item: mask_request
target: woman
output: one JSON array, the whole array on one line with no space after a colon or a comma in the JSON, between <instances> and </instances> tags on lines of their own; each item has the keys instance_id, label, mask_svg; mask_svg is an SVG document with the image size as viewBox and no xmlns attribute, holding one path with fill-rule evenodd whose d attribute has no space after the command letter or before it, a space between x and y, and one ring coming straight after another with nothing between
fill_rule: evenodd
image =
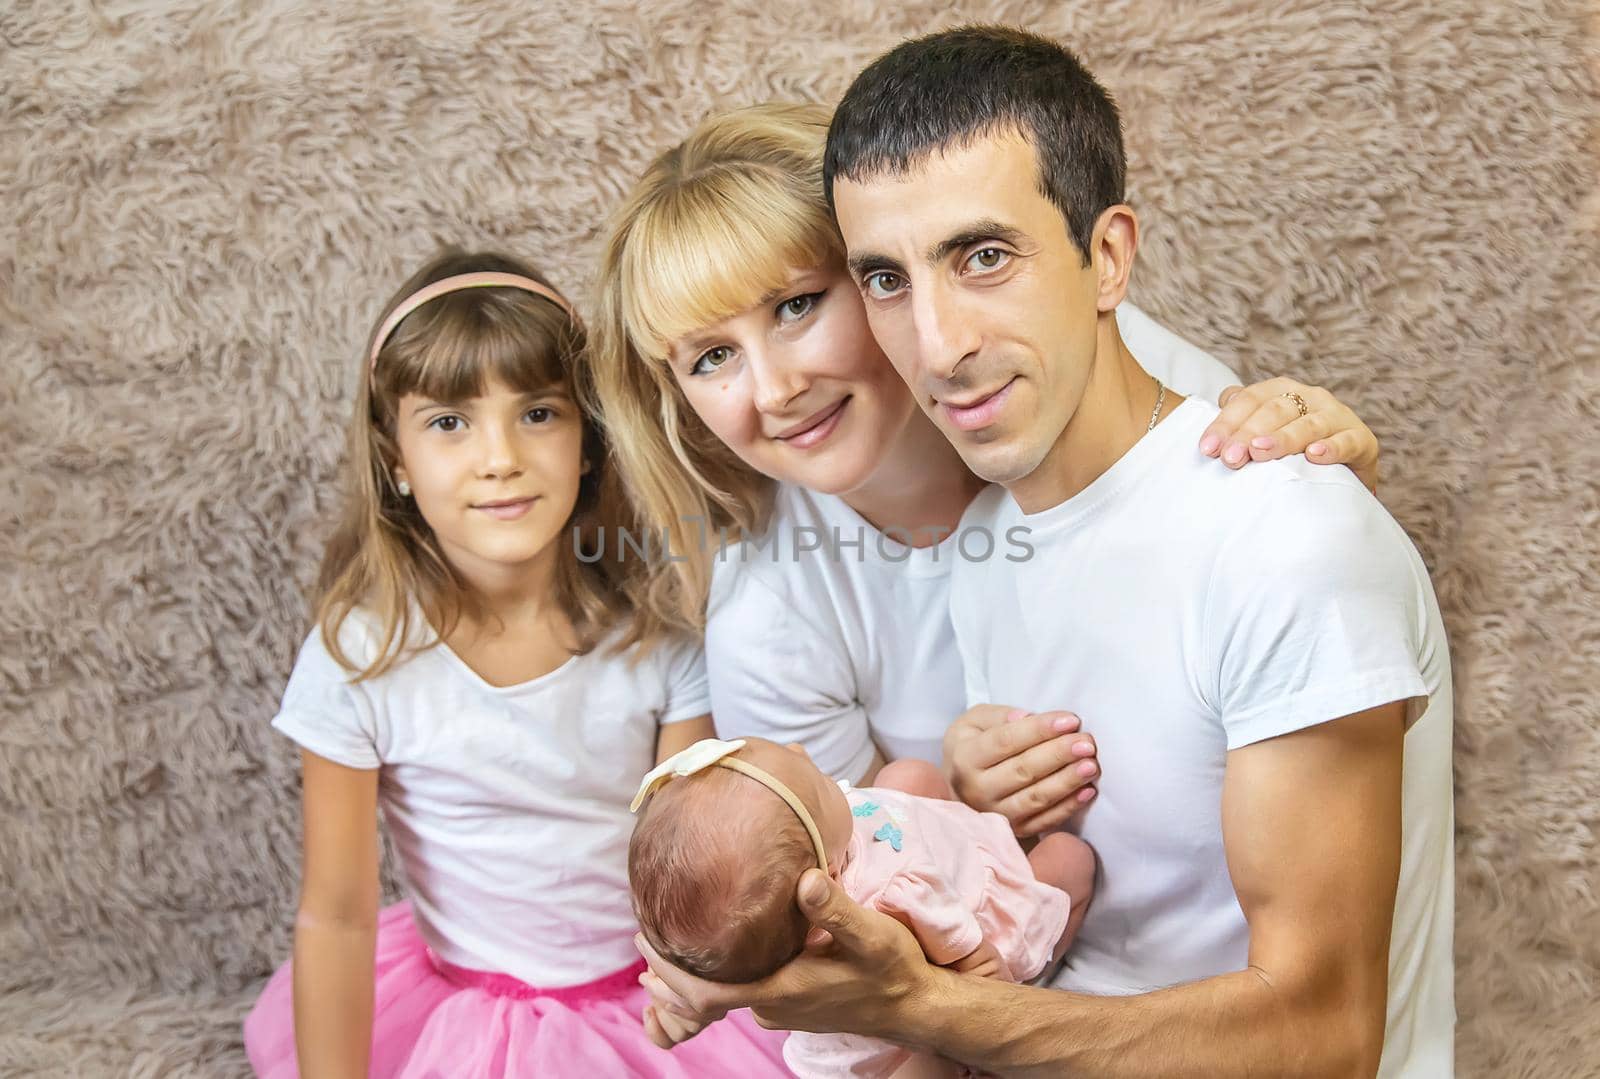
<instances>
[{"instance_id":1,"label":"woman","mask_svg":"<svg viewBox=\"0 0 1600 1079\"><path fill-rule=\"evenodd\" d=\"M711 118L652 164L616 214L603 258L593 343L595 391L625 480L655 534L665 531L677 561L656 560L643 602L656 619L705 631L713 714L722 737L749 734L803 744L819 766L838 779L866 783L886 761L911 756L939 763L944 732L964 707L960 662L947 611L949 569L959 556L961 514L983 486L924 415L872 336L823 192L821 160L829 113L817 105L763 105ZM1370 430L1326 392L1278 379L1235 394L1201 446L1233 466L1313 449L1318 463L1351 463L1375 477L1377 446ZM1235 378L1227 368L1125 304L1116 312L1125 343L1148 371L1182 394L1214 400ZM1085 759L1050 780L1051 827L1093 796L1094 761ZM1056 721L1069 760L1094 752L1071 717ZM1301 420L1292 393L1313 407Z\"/></svg>"}]
</instances>

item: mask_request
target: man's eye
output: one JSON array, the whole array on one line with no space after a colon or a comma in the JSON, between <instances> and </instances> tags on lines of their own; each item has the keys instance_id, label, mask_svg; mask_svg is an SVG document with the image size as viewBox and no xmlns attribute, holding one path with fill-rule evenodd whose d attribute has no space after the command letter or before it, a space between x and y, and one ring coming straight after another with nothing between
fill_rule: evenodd
<instances>
[{"instance_id":1,"label":"man's eye","mask_svg":"<svg viewBox=\"0 0 1600 1079\"><path fill-rule=\"evenodd\" d=\"M902 284L898 275L885 271L870 273L865 280L867 292L873 297L881 299L886 298L901 290Z\"/></svg>"},{"instance_id":2,"label":"man's eye","mask_svg":"<svg viewBox=\"0 0 1600 1079\"><path fill-rule=\"evenodd\" d=\"M1003 265L1007 258L1007 253L1000 248L988 247L973 253L968 260L968 267L975 270L991 270Z\"/></svg>"},{"instance_id":3,"label":"man's eye","mask_svg":"<svg viewBox=\"0 0 1600 1079\"><path fill-rule=\"evenodd\" d=\"M725 346L718 346L708 350L697 359L690 374L703 374L721 367L732 355L732 350Z\"/></svg>"}]
</instances>

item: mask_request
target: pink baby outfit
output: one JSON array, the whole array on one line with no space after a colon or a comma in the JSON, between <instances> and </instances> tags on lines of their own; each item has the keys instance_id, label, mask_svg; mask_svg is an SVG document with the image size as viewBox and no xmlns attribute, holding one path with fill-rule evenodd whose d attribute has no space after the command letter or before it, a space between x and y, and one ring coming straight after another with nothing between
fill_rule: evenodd
<instances>
[{"instance_id":1,"label":"pink baby outfit","mask_svg":"<svg viewBox=\"0 0 1600 1079\"><path fill-rule=\"evenodd\" d=\"M846 789L855 824L839 882L856 902L897 918L910 928L931 962L944 966L965 957L986 940L998 951L1008 980L1027 981L1043 971L1066 927L1071 902L1064 891L1038 881L1004 817L977 811L959 802L924 798L880 788ZM909 1059L910 1049L854 1035L796 1033L785 1044L783 1056L798 1077L860 1077L866 1079L889 1076Z\"/></svg>"}]
</instances>

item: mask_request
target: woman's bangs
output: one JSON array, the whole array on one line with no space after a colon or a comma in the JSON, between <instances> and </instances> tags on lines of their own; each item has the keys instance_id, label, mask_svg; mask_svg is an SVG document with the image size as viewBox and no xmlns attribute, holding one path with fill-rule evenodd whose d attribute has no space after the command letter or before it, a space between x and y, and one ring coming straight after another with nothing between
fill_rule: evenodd
<instances>
[{"instance_id":1,"label":"woman's bangs","mask_svg":"<svg viewBox=\"0 0 1600 1079\"><path fill-rule=\"evenodd\" d=\"M784 289L797 270L807 270L839 257L841 245L831 221L819 208L800 202L777 184L744 184L736 192L708 187L680 189L641 215L623 256L624 318L632 344L650 358L663 359L682 338L747 310L763 299Z\"/></svg>"}]
</instances>

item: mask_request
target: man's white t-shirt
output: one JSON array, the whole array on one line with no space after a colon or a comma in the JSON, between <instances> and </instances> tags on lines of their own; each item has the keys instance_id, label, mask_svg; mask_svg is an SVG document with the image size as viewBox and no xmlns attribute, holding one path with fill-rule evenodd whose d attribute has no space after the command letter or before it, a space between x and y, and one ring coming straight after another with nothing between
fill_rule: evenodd
<instances>
[{"instance_id":1,"label":"man's white t-shirt","mask_svg":"<svg viewBox=\"0 0 1600 1079\"><path fill-rule=\"evenodd\" d=\"M399 856L406 891L421 935L444 960L463 967L509 974L536 987L576 986L615 972L637 961L627 873L627 849L634 822L629 806L641 777L654 765L659 726L703 715L710 710L701 650L687 643L664 644L634 666L606 643L541 677L510 687L491 686L443 643L419 652L379 676L359 683L331 657L318 630L303 645L273 726L309 751L350 768L380 769L379 802ZM341 626L340 641L351 659L364 663L377 647L374 620L358 611Z\"/></svg>"},{"instance_id":2,"label":"man's white t-shirt","mask_svg":"<svg viewBox=\"0 0 1600 1079\"><path fill-rule=\"evenodd\" d=\"M781 742L802 742L820 768L838 780L861 781L878 746L888 760L912 757L939 763L945 729L964 709L960 661L948 613L951 565L979 549L956 532L936 546L913 549L878 531L840 498L782 483L777 490L771 522L763 539L728 547L715 565L705 638L713 713L720 736L757 735ZM1128 302L1115 312L1125 344L1146 370L1182 393L1213 400L1237 378L1224 364L1153 321Z\"/></svg>"},{"instance_id":3,"label":"man's white t-shirt","mask_svg":"<svg viewBox=\"0 0 1600 1079\"><path fill-rule=\"evenodd\" d=\"M950 605L967 681L967 702L1074 711L1096 738L1102 768L1098 796L1074 827L1100 854L1100 886L1056 985L1091 994L1122 996L1246 968L1248 932L1225 861L1220 811L1226 756L1235 749L1388 703L1410 701L1404 751L1402 865L1391 940L1387 1038L1381 1076L1451 1075L1453 1047L1452 688L1444 629L1426 568L1402 529L1347 469L1315 466L1298 457L1232 472L1195 448L1217 409L1191 398L1085 490L1048 511L1026 516L1003 489L989 488L970 507L963 527L1025 528L1032 553L1023 561L957 562Z\"/></svg>"}]
</instances>

